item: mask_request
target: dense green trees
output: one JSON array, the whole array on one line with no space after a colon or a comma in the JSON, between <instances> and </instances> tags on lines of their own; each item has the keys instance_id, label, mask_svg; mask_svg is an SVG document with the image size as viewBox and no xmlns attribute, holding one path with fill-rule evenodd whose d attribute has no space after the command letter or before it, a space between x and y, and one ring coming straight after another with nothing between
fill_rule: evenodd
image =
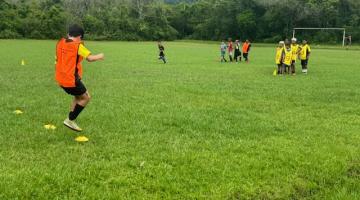
<instances>
[{"instance_id":1,"label":"dense green trees","mask_svg":"<svg viewBox=\"0 0 360 200\"><path fill-rule=\"evenodd\" d=\"M66 33L66 28L69 24L80 23L85 27L88 39L115 40L153 40L162 39L167 40L188 38L192 39L215 40L223 39L230 37L243 39L248 38L258 41L273 42L286 37L291 37L292 27L345 27L353 37L353 41L360 41L360 0L354 0L232 0L0 0L0 38L21 38L54 39L58 38ZM300 33L303 37L322 42L340 41L341 33L337 32L327 32L313 31Z\"/></svg>"}]
</instances>

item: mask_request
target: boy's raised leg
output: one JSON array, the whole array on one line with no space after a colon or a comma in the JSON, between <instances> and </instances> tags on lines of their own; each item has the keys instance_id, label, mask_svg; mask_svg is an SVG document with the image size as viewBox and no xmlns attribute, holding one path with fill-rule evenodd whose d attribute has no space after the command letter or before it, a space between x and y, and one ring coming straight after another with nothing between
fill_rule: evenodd
<instances>
[{"instance_id":1,"label":"boy's raised leg","mask_svg":"<svg viewBox=\"0 0 360 200\"><path fill-rule=\"evenodd\" d=\"M71 110L67 119L64 120L64 125L68 127L73 130L81 132L82 130L75 122L76 119L89 102L91 97L90 96L88 92L87 92L82 95L76 96L75 96L71 106Z\"/></svg>"}]
</instances>

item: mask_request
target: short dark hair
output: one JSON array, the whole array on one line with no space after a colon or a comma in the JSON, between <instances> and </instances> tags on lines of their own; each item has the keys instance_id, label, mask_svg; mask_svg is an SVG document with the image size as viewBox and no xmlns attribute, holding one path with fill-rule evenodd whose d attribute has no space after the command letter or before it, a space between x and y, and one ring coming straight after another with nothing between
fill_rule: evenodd
<instances>
[{"instance_id":1,"label":"short dark hair","mask_svg":"<svg viewBox=\"0 0 360 200\"><path fill-rule=\"evenodd\" d=\"M80 37L83 38L84 38L84 29L80 26L78 24L74 24L74 25L69 26L68 32L69 36L74 37L82 36Z\"/></svg>"}]
</instances>

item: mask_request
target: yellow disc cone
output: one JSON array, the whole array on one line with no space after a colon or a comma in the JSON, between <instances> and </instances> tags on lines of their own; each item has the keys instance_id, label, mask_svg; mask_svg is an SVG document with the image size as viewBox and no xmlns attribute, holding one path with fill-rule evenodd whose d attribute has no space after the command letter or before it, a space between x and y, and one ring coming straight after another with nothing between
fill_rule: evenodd
<instances>
[{"instance_id":1,"label":"yellow disc cone","mask_svg":"<svg viewBox=\"0 0 360 200\"><path fill-rule=\"evenodd\" d=\"M277 76L277 69L275 69L273 73L273 76Z\"/></svg>"},{"instance_id":2,"label":"yellow disc cone","mask_svg":"<svg viewBox=\"0 0 360 200\"><path fill-rule=\"evenodd\" d=\"M80 142L88 142L89 140L87 137L83 136L79 136L75 138L75 141Z\"/></svg>"},{"instance_id":3,"label":"yellow disc cone","mask_svg":"<svg viewBox=\"0 0 360 200\"><path fill-rule=\"evenodd\" d=\"M23 66L25 66L25 61L26 60L22 59L21 64Z\"/></svg>"},{"instance_id":4,"label":"yellow disc cone","mask_svg":"<svg viewBox=\"0 0 360 200\"><path fill-rule=\"evenodd\" d=\"M50 128L51 130L55 130L56 128L56 126L55 125L51 125Z\"/></svg>"},{"instance_id":5,"label":"yellow disc cone","mask_svg":"<svg viewBox=\"0 0 360 200\"><path fill-rule=\"evenodd\" d=\"M21 114L23 114L23 111L19 110L15 110L14 113L18 115Z\"/></svg>"},{"instance_id":6,"label":"yellow disc cone","mask_svg":"<svg viewBox=\"0 0 360 200\"><path fill-rule=\"evenodd\" d=\"M56 126L51 124L48 124L44 125L44 128L48 130L55 130L56 128Z\"/></svg>"}]
</instances>

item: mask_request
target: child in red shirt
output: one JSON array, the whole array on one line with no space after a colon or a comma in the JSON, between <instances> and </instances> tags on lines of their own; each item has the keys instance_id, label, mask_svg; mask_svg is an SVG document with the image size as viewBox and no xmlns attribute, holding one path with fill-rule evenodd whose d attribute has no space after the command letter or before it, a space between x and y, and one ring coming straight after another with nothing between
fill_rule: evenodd
<instances>
[{"instance_id":1,"label":"child in red shirt","mask_svg":"<svg viewBox=\"0 0 360 200\"><path fill-rule=\"evenodd\" d=\"M234 48L233 47L233 43L231 38L229 38L228 43L228 50L230 62L234 61L233 60L233 52Z\"/></svg>"}]
</instances>

